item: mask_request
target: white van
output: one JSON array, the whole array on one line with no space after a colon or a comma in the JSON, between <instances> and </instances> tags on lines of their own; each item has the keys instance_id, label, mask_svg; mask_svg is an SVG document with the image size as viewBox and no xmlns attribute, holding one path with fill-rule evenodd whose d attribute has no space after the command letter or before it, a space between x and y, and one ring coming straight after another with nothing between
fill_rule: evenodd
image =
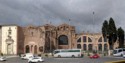
<instances>
[{"instance_id":1,"label":"white van","mask_svg":"<svg viewBox=\"0 0 125 63\"><path fill-rule=\"evenodd\" d=\"M125 48L120 48L113 50L113 56L123 56L125 51Z\"/></svg>"},{"instance_id":2,"label":"white van","mask_svg":"<svg viewBox=\"0 0 125 63\"><path fill-rule=\"evenodd\" d=\"M34 55L31 53L27 53L25 54L20 58L23 59L29 59L33 57Z\"/></svg>"}]
</instances>

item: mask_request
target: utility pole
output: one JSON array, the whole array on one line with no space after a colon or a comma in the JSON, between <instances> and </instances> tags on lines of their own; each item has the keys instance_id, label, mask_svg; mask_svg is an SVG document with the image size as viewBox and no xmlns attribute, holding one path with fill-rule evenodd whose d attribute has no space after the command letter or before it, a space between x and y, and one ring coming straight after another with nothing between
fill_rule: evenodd
<instances>
[{"instance_id":1,"label":"utility pole","mask_svg":"<svg viewBox=\"0 0 125 63\"><path fill-rule=\"evenodd\" d=\"M95 12L93 10L93 21L92 19L93 23L93 41L94 43L96 38L94 36L95 31L94 30L94 16ZM97 51L97 44L95 42L94 49L96 53Z\"/></svg>"}]
</instances>

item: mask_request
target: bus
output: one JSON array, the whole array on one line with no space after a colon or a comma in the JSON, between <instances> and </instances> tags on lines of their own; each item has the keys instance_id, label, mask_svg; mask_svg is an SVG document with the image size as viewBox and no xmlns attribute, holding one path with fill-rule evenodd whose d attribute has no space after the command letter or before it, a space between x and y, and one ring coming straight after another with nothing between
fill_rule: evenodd
<instances>
[{"instance_id":1,"label":"bus","mask_svg":"<svg viewBox=\"0 0 125 63\"><path fill-rule=\"evenodd\" d=\"M125 48L120 48L113 50L113 56L123 56L125 52Z\"/></svg>"},{"instance_id":2,"label":"bus","mask_svg":"<svg viewBox=\"0 0 125 63\"><path fill-rule=\"evenodd\" d=\"M66 57L74 57L72 58L77 57L81 57L82 56L82 52L81 49L56 49L58 50L54 50L53 53L54 57L59 57L57 58Z\"/></svg>"}]
</instances>

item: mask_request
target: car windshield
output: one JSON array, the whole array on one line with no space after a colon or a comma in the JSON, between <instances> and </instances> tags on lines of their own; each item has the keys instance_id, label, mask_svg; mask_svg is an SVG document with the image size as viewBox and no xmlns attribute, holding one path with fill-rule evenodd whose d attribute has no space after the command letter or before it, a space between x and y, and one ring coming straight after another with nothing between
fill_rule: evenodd
<instances>
[{"instance_id":1,"label":"car windshield","mask_svg":"<svg viewBox=\"0 0 125 63\"><path fill-rule=\"evenodd\" d=\"M60 52L61 51L54 51L54 54L56 54Z\"/></svg>"},{"instance_id":2,"label":"car windshield","mask_svg":"<svg viewBox=\"0 0 125 63\"><path fill-rule=\"evenodd\" d=\"M35 57L32 59L40 59L36 57Z\"/></svg>"},{"instance_id":3,"label":"car windshield","mask_svg":"<svg viewBox=\"0 0 125 63\"><path fill-rule=\"evenodd\" d=\"M113 53L116 54L117 52L117 50L114 50Z\"/></svg>"}]
</instances>

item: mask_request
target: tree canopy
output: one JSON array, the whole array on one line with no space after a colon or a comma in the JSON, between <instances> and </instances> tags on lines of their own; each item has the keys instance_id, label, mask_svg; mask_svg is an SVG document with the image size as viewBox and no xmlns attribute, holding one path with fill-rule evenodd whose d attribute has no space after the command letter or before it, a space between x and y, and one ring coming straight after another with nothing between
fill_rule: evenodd
<instances>
[{"instance_id":1,"label":"tree canopy","mask_svg":"<svg viewBox=\"0 0 125 63\"><path fill-rule=\"evenodd\" d=\"M110 49L113 49L113 46L117 39L117 29L115 25L115 23L112 17L111 19L110 17L109 22L106 20L104 22L102 28L102 32L104 39L105 37L108 38L109 46L110 44Z\"/></svg>"},{"instance_id":2,"label":"tree canopy","mask_svg":"<svg viewBox=\"0 0 125 63\"><path fill-rule=\"evenodd\" d=\"M124 31L121 27L119 28L118 29L118 38L119 44L119 48L123 48L124 46Z\"/></svg>"}]
</instances>

